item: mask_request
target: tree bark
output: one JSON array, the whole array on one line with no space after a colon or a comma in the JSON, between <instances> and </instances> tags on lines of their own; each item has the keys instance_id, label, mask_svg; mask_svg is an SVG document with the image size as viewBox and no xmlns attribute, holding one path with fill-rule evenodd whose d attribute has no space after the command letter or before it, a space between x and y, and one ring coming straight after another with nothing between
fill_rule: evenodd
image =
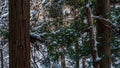
<instances>
[{"instance_id":1,"label":"tree bark","mask_svg":"<svg viewBox=\"0 0 120 68\"><path fill-rule=\"evenodd\" d=\"M61 55L61 64L62 68L66 68L65 59L65 55ZM64 51L64 47L65 46L61 47L62 51Z\"/></svg>"},{"instance_id":2,"label":"tree bark","mask_svg":"<svg viewBox=\"0 0 120 68\"><path fill-rule=\"evenodd\" d=\"M62 21L62 23L64 23L63 18L64 20L64 15L62 14L63 8L63 7L65 4L65 0L63 0L62 4L61 4L59 12L59 16ZM63 55L65 54L61 55L61 64L62 68L66 68L66 66L65 55ZM61 49L64 53L64 46L62 46Z\"/></svg>"},{"instance_id":3,"label":"tree bark","mask_svg":"<svg viewBox=\"0 0 120 68\"><path fill-rule=\"evenodd\" d=\"M93 64L93 68L98 68L98 64L96 63L97 53L96 55L96 51L95 48L96 50L95 45L95 41L93 40L95 40L93 28L94 27L93 24L93 20L91 14L92 16L91 11L90 4L89 0L85 0L86 6L86 14L88 25L89 29L90 27L89 32L90 42L92 53Z\"/></svg>"},{"instance_id":4,"label":"tree bark","mask_svg":"<svg viewBox=\"0 0 120 68\"><path fill-rule=\"evenodd\" d=\"M61 57L61 64L62 68L66 68L65 61L65 56L63 54Z\"/></svg>"},{"instance_id":5,"label":"tree bark","mask_svg":"<svg viewBox=\"0 0 120 68\"><path fill-rule=\"evenodd\" d=\"M0 55L1 59L1 68L5 68L4 67L3 61L4 63L3 58L3 51L4 50L0 49L1 57Z\"/></svg>"},{"instance_id":6,"label":"tree bark","mask_svg":"<svg viewBox=\"0 0 120 68\"><path fill-rule=\"evenodd\" d=\"M9 0L9 68L30 68L30 46L29 31L29 24L30 20L29 22L30 16L30 3L29 5L30 0Z\"/></svg>"},{"instance_id":7,"label":"tree bark","mask_svg":"<svg viewBox=\"0 0 120 68\"><path fill-rule=\"evenodd\" d=\"M79 48L78 41L76 39L75 44L75 49L76 59L75 63L76 61L76 66L75 64L76 67L74 68L79 68L79 53L78 46Z\"/></svg>"},{"instance_id":8,"label":"tree bark","mask_svg":"<svg viewBox=\"0 0 120 68\"><path fill-rule=\"evenodd\" d=\"M109 26L110 25L106 22L100 21L102 20L97 20L97 36L98 46L97 44L98 51L98 55L101 59L99 62L99 67L102 68L111 68L111 60L110 55L111 55L110 40L110 29L105 26ZM110 9L110 0L97 0L96 3L96 15L99 16L100 16L106 19L108 18L108 14Z\"/></svg>"},{"instance_id":9,"label":"tree bark","mask_svg":"<svg viewBox=\"0 0 120 68\"><path fill-rule=\"evenodd\" d=\"M85 58L82 58L82 68L86 68L85 63Z\"/></svg>"}]
</instances>

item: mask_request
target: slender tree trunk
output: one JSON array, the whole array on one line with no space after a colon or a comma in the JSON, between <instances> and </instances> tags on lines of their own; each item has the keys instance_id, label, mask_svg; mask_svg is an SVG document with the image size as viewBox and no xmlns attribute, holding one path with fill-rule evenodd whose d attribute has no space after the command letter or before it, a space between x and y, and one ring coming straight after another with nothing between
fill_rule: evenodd
<instances>
[{"instance_id":1,"label":"slender tree trunk","mask_svg":"<svg viewBox=\"0 0 120 68\"><path fill-rule=\"evenodd\" d=\"M63 2L60 7L59 15L62 21L62 23L64 23L63 18L64 20L64 17L62 13L63 11L63 7L65 4L65 0L63 0ZM61 58L61 64L62 68L66 68L65 57L65 55L62 55ZM61 47L62 51L64 51L64 46Z\"/></svg>"},{"instance_id":2,"label":"slender tree trunk","mask_svg":"<svg viewBox=\"0 0 120 68\"><path fill-rule=\"evenodd\" d=\"M98 51L98 55L101 59L101 61L99 61L99 67L102 68L111 68L111 60L110 55L111 55L110 40L110 29L105 26L109 26L110 25L106 22L102 22L101 20L97 20L97 36L98 46L97 44ZM100 16L107 19L108 18L108 14L110 7L110 0L96 0L96 15L99 16Z\"/></svg>"},{"instance_id":3,"label":"slender tree trunk","mask_svg":"<svg viewBox=\"0 0 120 68\"><path fill-rule=\"evenodd\" d=\"M82 58L82 68L85 68L85 58Z\"/></svg>"},{"instance_id":4,"label":"slender tree trunk","mask_svg":"<svg viewBox=\"0 0 120 68\"><path fill-rule=\"evenodd\" d=\"M5 68L4 67L3 61L4 63L3 58L3 50L1 48L0 51L1 57L0 55L1 59L1 68Z\"/></svg>"},{"instance_id":5,"label":"slender tree trunk","mask_svg":"<svg viewBox=\"0 0 120 68\"><path fill-rule=\"evenodd\" d=\"M93 24L93 20L91 14L92 16L91 11L91 9L89 4L90 4L89 0L85 0L86 4L86 11L87 19L89 30L90 39L90 43L92 51L93 67L95 68L98 68L98 63L97 65L96 61L97 56L95 48L95 43L94 38L95 40L94 35L93 26L94 28Z\"/></svg>"},{"instance_id":6,"label":"slender tree trunk","mask_svg":"<svg viewBox=\"0 0 120 68\"><path fill-rule=\"evenodd\" d=\"M76 64L76 67L74 68L79 68L79 53L78 49L79 45L78 46L78 41L76 39L75 43L75 47L76 57L76 62L75 60Z\"/></svg>"},{"instance_id":7,"label":"slender tree trunk","mask_svg":"<svg viewBox=\"0 0 120 68\"><path fill-rule=\"evenodd\" d=\"M30 68L30 47L29 32L29 24L30 20L29 22L30 16L30 3L29 5L30 0L9 0L9 68Z\"/></svg>"},{"instance_id":8,"label":"slender tree trunk","mask_svg":"<svg viewBox=\"0 0 120 68\"><path fill-rule=\"evenodd\" d=\"M65 56L63 56L65 55L61 56L61 64L62 68L66 68L65 63Z\"/></svg>"},{"instance_id":9,"label":"slender tree trunk","mask_svg":"<svg viewBox=\"0 0 120 68\"><path fill-rule=\"evenodd\" d=\"M62 68L66 68L65 60L65 56L63 55L61 55L61 64ZM64 50L64 46L60 49L62 49L63 52Z\"/></svg>"}]
</instances>

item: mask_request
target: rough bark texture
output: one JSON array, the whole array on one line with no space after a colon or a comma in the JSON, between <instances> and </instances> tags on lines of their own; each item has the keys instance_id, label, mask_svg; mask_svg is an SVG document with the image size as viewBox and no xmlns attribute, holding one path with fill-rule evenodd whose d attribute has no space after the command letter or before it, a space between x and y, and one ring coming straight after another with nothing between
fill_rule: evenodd
<instances>
[{"instance_id":1,"label":"rough bark texture","mask_svg":"<svg viewBox=\"0 0 120 68\"><path fill-rule=\"evenodd\" d=\"M97 46L98 50L98 54L100 58L101 57L102 58L100 62L99 60L99 67L102 68L111 68L111 61L110 54L111 56L110 42L110 29L109 29L105 26L109 26L110 25L106 22L102 22L101 20L97 20L97 41L99 42ZM97 0L96 3L96 15L99 16L100 16L107 19L108 17L108 15L107 15L109 11L110 7L110 0Z\"/></svg>"},{"instance_id":2,"label":"rough bark texture","mask_svg":"<svg viewBox=\"0 0 120 68\"><path fill-rule=\"evenodd\" d=\"M30 47L29 32L29 25L30 13L29 15L30 7L29 3L30 1L28 0L9 0L9 60L10 58L9 63L9 68L30 68Z\"/></svg>"}]
</instances>

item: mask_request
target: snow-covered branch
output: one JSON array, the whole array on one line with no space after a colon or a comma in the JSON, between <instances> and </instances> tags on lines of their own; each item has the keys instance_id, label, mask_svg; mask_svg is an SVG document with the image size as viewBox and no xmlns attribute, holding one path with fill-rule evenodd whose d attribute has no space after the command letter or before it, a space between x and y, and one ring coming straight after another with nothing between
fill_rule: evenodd
<instances>
[{"instance_id":1,"label":"snow-covered branch","mask_svg":"<svg viewBox=\"0 0 120 68\"><path fill-rule=\"evenodd\" d=\"M108 23L112 26L114 26L110 20L108 19L102 18L104 17L96 16L92 16L93 19L101 20L102 21Z\"/></svg>"},{"instance_id":2,"label":"snow-covered branch","mask_svg":"<svg viewBox=\"0 0 120 68\"><path fill-rule=\"evenodd\" d=\"M92 16L93 19L96 19L104 22L104 24L103 22L104 26L110 29L114 32L115 35L120 35L120 29L119 29L114 25L112 23L109 19L106 19L102 17L98 16ZM109 25L106 25L107 22Z\"/></svg>"},{"instance_id":3,"label":"snow-covered branch","mask_svg":"<svg viewBox=\"0 0 120 68\"><path fill-rule=\"evenodd\" d=\"M44 42L41 40L42 36L43 35L39 35L34 33L30 33L30 40L32 43L36 41Z\"/></svg>"}]
</instances>

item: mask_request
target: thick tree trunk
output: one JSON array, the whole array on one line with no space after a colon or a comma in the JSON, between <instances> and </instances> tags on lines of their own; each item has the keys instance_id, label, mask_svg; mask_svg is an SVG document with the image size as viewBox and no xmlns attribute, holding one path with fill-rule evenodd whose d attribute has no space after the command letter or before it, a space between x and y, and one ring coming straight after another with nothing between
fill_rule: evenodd
<instances>
[{"instance_id":1,"label":"thick tree trunk","mask_svg":"<svg viewBox=\"0 0 120 68\"><path fill-rule=\"evenodd\" d=\"M98 45L97 44L98 51L98 55L101 59L101 61L99 61L99 67L102 68L111 68L111 60L110 55L111 55L110 40L110 29L106 26L108 26L110 25L106 22L102 22L101 20L97 20L97 37ZM97 0L96 3L96 15L99 16L100 16L107 19L108 18L108 14L110 7L110 0Z\"/></svg>"},{"instance_id":2,"label":"thick tree trunk","mask_svg":"<svg viewBox=\"0 0 120 68\"><path fill-rule=\"evenodd\" d=\"M29 25L30 13L29 15L30 9L29 0L9 0L9 68L30 68L30 48L29 33Z\"/></svg>"}]
</instances>

